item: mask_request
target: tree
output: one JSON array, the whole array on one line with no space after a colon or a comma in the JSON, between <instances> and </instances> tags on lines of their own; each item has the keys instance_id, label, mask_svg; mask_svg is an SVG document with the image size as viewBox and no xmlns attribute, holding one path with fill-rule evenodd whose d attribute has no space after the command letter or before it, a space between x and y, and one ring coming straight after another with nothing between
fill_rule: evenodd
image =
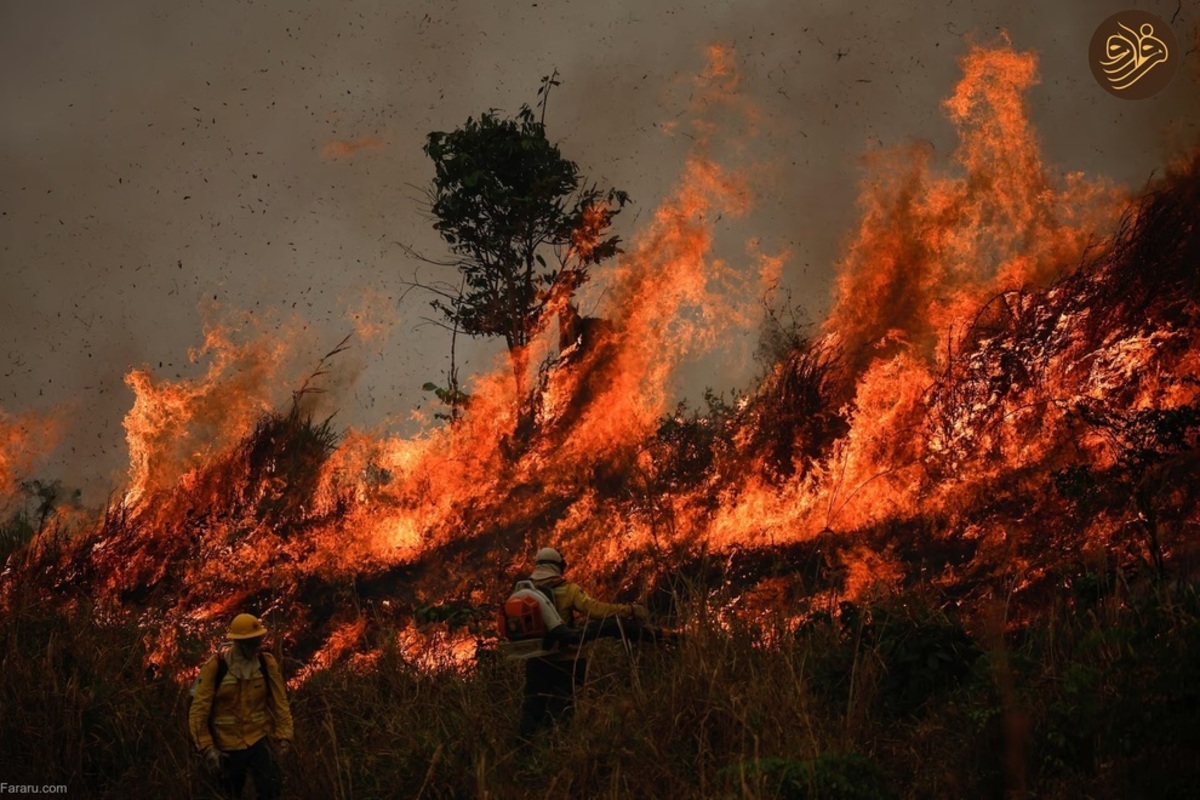
<instances>
[{"instance_id":1,"label":"tree","mask_svg":"<svg viewBox=\"0 0 1200 800\"><path fill-rule=\"evenodd\" d=\"M435 177L428 193L436 228L456 258L449 262L462 274L462 290L444 293L431 304L455 328L473 336L502 337L507 347L520 409L525 409L529 343L587 279L589 268L619 253L619 237L610 234L611 223L629 199L624 191L600 188L582 178L577 164L565 158L546 137L544 120L549 89L558 84L557 73L542 79L539 120L527 104L512 118L501 117L494 108L450 132L430 132L424 151L435 165Z\"/></svg>"}]
</instances>

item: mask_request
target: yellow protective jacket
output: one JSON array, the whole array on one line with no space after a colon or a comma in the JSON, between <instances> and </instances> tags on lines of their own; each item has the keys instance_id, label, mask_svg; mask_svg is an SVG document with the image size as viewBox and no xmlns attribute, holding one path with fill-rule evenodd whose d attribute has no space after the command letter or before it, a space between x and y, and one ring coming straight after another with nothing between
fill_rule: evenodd
<instances>
[{"instance_id":1,"label":"yellow protective jacket","mask_svg":"<svg viewBox=\"0 0 1200 800\"><path fill-rule=\"evenodd\" d=\"M196 748L202 751L213 745L224 751L247 749L265 736L287 740L293 737L293 724L284 682L277 662L271 654L261 653L266 675L261 668L250 679L240 680L227 670L219 687L214 687L218 666L217 659L225 657L223 652L209 659L201 668L199 681L189 713L189 726Z\"/></svg>"},{"instance_id":2,"label":"yellow protective jacket","mask_svg":"<svg viewBox=\"0 0 1200 800\"><path fill-rule=\"evenodd\" d=\"M603 619L610 616L629 617L633 616L633 607L628 604L610 604L590 598L578 584L565 581L563 577L556 576L533 581L538 588L551 587L556 607L565 624L575 628L578 622L577 615L592 619Z\"/></svg>"}]
</instances>

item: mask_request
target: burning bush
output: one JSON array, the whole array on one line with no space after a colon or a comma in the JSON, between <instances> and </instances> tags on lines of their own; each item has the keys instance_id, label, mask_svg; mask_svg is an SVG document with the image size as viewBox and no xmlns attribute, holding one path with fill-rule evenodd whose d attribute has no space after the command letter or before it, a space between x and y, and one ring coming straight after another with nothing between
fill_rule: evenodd
<instances>
[{"instance_id":1,"label":"burning bush","mask_svg":"<svg viewBox=\"0 0 1200 800\"><path fill-rule=\"evenodd\" d=\"M226 330L209 330L202 352L213 360L201 378L171 382L131 370L129 490L66 539L54 514L55 483L30 484L29 502L0 533L0 554L13 551L1 580L1 778L53 763L95 792L193 793L180 717L187 679L236 610L265 616L293 686L301 758L287 767L301 796L524 797L532 784L568 796L712 796L723 791L805 797L981 797L1038 788L1039 797L1184 794L1198 779L1197 702L1200 415L1200 154L1182 160L1132 201L1081 175L1058 180L1043 164L1024 103L1037 60L1004 44L970 49L946 112L961 135L952 173L940 175L928 146L876 154L862 192L863 221L842 262L835 308L818 336L776 336L766 376L728 401L711 392L704 410L673 406L672 371L688 353L721 341L726 320L742 320L746 281L712 255L714 220L750 205L745 181L698 151L644 233L610 272L598 317L564 318L562 352L537 375L536 420L515 424L526 408L504 371L478 377L451 423L407 439L340 430L306 411L305 390L279 413L283 341L234 343ZM556 544L591 589L622 602L649 596L654 610L687 630L673 650L596 649L575 729L550 735L526 758L511 746L518 677L488 653L485 621L537 545ZM20 484L29 427L0 416L0 493ZM707 91L732 91L729 52L714 48ZM550 318L527 327L547 338Z\"/></svg>"}]
</instances>

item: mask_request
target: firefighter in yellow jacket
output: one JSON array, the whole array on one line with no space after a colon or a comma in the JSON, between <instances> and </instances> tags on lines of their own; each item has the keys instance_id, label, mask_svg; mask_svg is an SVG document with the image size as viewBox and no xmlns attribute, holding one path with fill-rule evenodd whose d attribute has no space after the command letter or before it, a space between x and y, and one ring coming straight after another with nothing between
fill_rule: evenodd
<instances>
[{"instance_id":1,"label":"firefighter in yellow jacket","mask_svg":"<svg viewBox=\"0 0 1200 800\"><path fill-rule=\"evenodd\" d=\"M254 778L257 798L277 798L281 792L282 776L269 740L274 742L274 750L280 754L287 753L293 734L293 724L285 686L278 663L272 655L261 651L261 644L267 631L255 616L240 613L233 619L226 637L228 641L201 668L189 714L189 724L192 738L210 770L217 775L224 791L232 797L239 797L249 775Z\"/></svg>"},{"instance_id":2,"label":"firefighter in yellow jacket","mask_svg":"<svg viewBox=\"0 0 1200 800\"><path fill-rule=\"evenodd\" d=\"M521 739L528 740L537 729L555 722L568 723L574 711L575 690L583 683L587 663L576 648L566 647L554 655L531 658L526 661L526 675L519 731ZM537 552L530 579L537 588L552 595L555 606L566 626L574 630L585 620L600 620L615 617L645 621L647 617L646 608L635 604L610 604L590 598L579 585L564 578L567 563L557 549L546 547Z\"/></svg>"}]
</instances>

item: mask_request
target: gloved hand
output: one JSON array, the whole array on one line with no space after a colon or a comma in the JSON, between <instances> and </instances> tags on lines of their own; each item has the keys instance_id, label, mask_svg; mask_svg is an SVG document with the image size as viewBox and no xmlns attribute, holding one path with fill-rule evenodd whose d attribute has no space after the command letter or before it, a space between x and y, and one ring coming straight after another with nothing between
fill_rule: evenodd
<instances>
[{"instance_id":1,"label":"gloved hand","mask_svg":"<svg viewBox=\"0 0 1200 800\"><path fill-rule=\"evenodd\" d=\"M226 756L223 752L214 746L209 745L203 752L204 761L207 768L214 773L219 771L223 765Z\"/></svg>"},{"instance_id":2,"label":"gloved hand","mask_svg":"<svg viewBox=\"0 0 1200 800\"><path fill-rule=\"evenodd\" d=\"M634 603L630 607L631 611L629 616L641 622L649 622L649 613L647 608L643 605Z\"/></svg>"},{"instance_id":3,"label":"gloved hand","mask_svg":"<svg viewBox=\"0 0 1200 800\"><path fill-rule=\"evenodd\" d=\"M290 752L291 746L290 740L284 739L276 740L276 749L277 753L280 757L284 757Z\"/></svg>"}]
</instances>

